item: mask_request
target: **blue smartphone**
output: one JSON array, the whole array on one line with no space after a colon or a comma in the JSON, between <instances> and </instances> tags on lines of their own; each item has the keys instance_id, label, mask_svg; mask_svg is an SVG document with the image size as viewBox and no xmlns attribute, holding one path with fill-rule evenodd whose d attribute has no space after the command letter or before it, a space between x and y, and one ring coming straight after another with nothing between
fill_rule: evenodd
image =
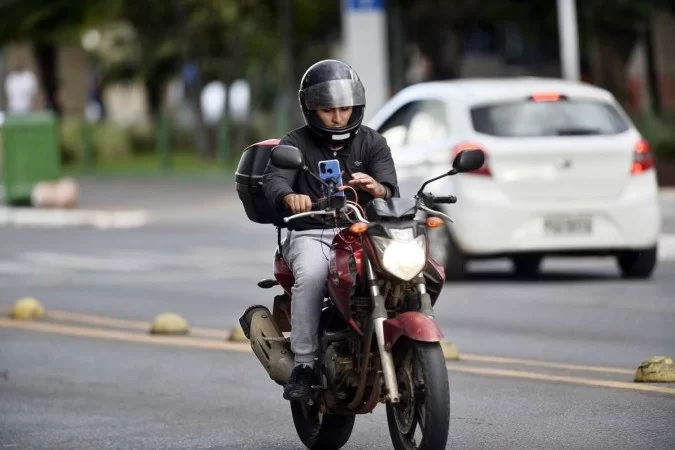
<instances>
[{"instance_id":1,"label":"blue smartphone","mask_svg":"<svg viewBox=\"0 0 675 450\"><path fill-rule=\"evenodd\" d=\"M326 160L318 162L319 168L319 174L321 179L325 181L332 179L337 182L336 183L338 187L343 186L343 182L341 174L340 165L339 161L336 159L331 160ZM334 194L336 196L344 196L344 191L339 191ZM326 187L323 185L323 191L324 195L327 195Z\"/></svg>"}]
</instances>

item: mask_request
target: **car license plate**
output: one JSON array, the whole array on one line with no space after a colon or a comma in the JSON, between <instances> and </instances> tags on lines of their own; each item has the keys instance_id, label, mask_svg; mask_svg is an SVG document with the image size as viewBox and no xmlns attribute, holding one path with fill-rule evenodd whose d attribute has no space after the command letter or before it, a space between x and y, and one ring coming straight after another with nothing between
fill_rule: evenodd
<instances>
[{"instance_id":1,"label":"car license plate","mask_svg":"<svg viewBox=\"0 0 675 450\"><path fill-rule=\"evenodd\" d=\"M591 217L549 217L544 219L544 229L546 234L551 235L588 235L592 233L592 221Z\"/></svg>"}]
</instances>

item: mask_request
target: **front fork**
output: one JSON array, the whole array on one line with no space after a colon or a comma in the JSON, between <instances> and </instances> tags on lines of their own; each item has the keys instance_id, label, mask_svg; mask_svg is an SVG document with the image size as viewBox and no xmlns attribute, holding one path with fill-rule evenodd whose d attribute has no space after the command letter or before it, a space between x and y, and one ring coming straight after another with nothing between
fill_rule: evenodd
<instances>
[{"instance_id":1,"label":"front fork","mask_svg":"<svg viewBox=\"0 0 675 450\"><path fill-rule=\"evenodd\" d=\"M369 259L366 259L365 262L370 292L374 308L373 312L374 330L376 335L381 362L385 385L388 392L390 403L398 403L400 400L392 352L386 349L383 324L387 317L384 298L381 294L373 268Z\"/></svg>"}]
</instances>

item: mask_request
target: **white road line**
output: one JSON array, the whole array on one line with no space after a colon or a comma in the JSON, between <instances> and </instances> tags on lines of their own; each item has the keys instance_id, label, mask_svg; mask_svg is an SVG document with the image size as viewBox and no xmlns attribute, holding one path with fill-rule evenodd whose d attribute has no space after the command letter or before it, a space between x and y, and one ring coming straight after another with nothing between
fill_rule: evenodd
<instances>
[{"instance_id":1,"label":"white road line","mask_svg":"<svg viewBox=\"0 0 675 450\"><path fill-rule=\"evenodd\" d=\"M0 276L22 278L28 277L85 275L89 277L98 274L101 282L106 277L113 276L117 279L123 278L131 282L154 279L170 280L201 279L222 279L263 278L271 275L274 245L270 245L270 250L217 247L197 247L174 251L164 251L113 250L102 254L83 254L63 252L29 251L6 256L0 260ZM571 268L575 269L597 267L605 261L597 258L580 258L573 261L562 259L551 260L546 264L556 268ZM659 239L659 261L675 261L675 234L665 234ZM484 270L491 268L502 268L499 261L481 261L473 263Z\"/></svg>"},{"instance_id":2,"label":"white road line","mask_svg":"<svg viewBox=\"0 0 675 450\"><path fill-rule=\"evenodd\" d=\"M36 275L41 273L40 268L36 268L35 266L16 261L0 260L0 275Z\"/></svg>"},{"instance_id":3,"label":"white road line","mask_svg":"<svg viewBox=\"0 0 675 450\"><path fill-rule=\"evenodd\" d=\"M23 253L20 258L39 267L44 267L78 271L115 272L132 273L142 271L158 270L160 267L150 261L111 258L106 256L94 256L45 252Z\"/></svg>"},{"instance_id":4,"label":"white road line","mask_svg":"<svg viewBox=\"0 0 675 450\"><path fill-rule=\"evenodd\" d=\"M87 226L99 229L128 229L141 227L147 225L151 219L148 211L116 211L82 210L46 209L0 207L0 226L33 227L42 227L46 228Z\"/></svg>"},{"instance_id":5,"label":"white road line","mask_svg":"<svg viewBox=\"0 0 675 450\"><path fill-rule=\"evenodd\" d=\"M69 280L69 285L94 286L116 286L155 285L159 287L173 284L186 285L186 283L217 281L227 281L246 280L251 282L251 286L255 287L254 282L267 277L271 277L271 273L266 273L249 268L239 267L227 267L222 269L201 271L196 270L188 271L166 272L155 272L128 274L112 277L101 273Z\"/></svg>"},{"instance_id":6,"label":"white road line","mask_svg":"<svg viewBox=\"0 0 675 450\"><path fill-rule=\"evenodd\" d=\"M190 270L154 272L124 273L91 273L78 276L54 273L37 275L33 273L29 275L25 274L18 276L13 276L7 280L2 279L4 274L0 272L0 285L4 288L14 288L28 286L34 287L39 286L136 286L140 285L144 286L153 285L160 287L170 285L184 285L196 282L225 281L245 281L250 282L252 286L261 279L271 277L272 274L255 268L237 267L227 267L216 270Z\"/></svg>"},{"instance_id":7,"label":"white road line","mask_svg":"<svg viewBox=\"0 0 675 450\"><path fill-rule=\"evenodd\" d=\"M209 248L202 248L200 247L187 250L184 252L176 253L149 251L114 251L109 253L117 258L131 259L134 260L140 259L162 265L200 267L221 265L235 262L240 263L271 263L274 253L273 245L269 250L256 250L238 249L217 247Z\"/></svg>"},{"instance_id":8,"label":"white road line","mask_svg":"<svg viewBox=\"0 0 675 450\"><path fill-rule=\"evenodd\" d=\"M102 254L81 254L65 252L23 252L10 259L0 259L0 276L10 276L14 278L37 277L60 275L69 276L81 274L92 280L98 276L99 280L110 279L136 281L160 279L162 280L215 279L263 278L271 267L273 252L240 249L214 248L207 251L201 247L174 252L113 251Z\"/></svg>"}]
</instances>

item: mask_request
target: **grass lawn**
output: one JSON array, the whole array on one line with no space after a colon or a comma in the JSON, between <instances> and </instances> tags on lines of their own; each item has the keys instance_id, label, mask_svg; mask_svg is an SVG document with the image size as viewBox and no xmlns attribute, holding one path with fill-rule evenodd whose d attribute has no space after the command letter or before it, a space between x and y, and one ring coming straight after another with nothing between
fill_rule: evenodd
<instances>
[{"instance_id":1,"label":"grass lawn","mask_svg":"<svg viewBox=\"0 0 675 450\"><path fill-rule=\"evenodd\" d=\"M108 161L98 161L94 168L88 170L80 163L69 165L64 165L63 169L64 175L76 176L85 174L106 175L137 175L141 176L152 175L185 175L232 176L236 168L236 163L229 163L222 165L215 161L202 161L193 152L173 152L166 167L163 166L161 159L156 153L145 153L126 158L119 158Z\"/></svg>"}]
</instances>

